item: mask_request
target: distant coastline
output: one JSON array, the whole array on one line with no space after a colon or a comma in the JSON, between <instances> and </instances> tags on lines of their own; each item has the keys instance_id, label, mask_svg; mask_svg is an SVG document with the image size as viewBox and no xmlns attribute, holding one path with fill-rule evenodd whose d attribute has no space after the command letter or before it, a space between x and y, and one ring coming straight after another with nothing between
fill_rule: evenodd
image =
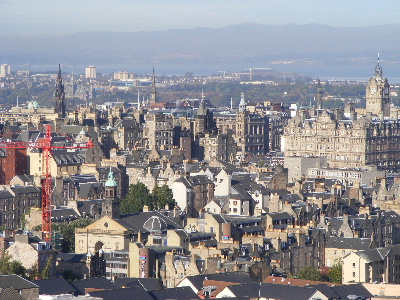
<instances>
[{"instance_id":1,"label":"distant coastline","mask_svg":"<svg viewBox=\"0 0 400 300\"><path fill-rule=\"evenodd\" d=\"M221 74L221 70L229 73L240 72L248 68L253 68L260 67L271 68L271 71L293 73L306 75L315 78L319 78L322 80L349 80L366 81L373 75L371 71L375 67L372 65L356 65L346 66L342 65L294 64L257 64L253 65L244 63L209 64L199 63L166 64L160 63L155 65L156 75L183 75L187 72L193 72L193 76L204 76L216 74ZM132 73L147 74L151 75L153 64L129 64L125 65L119 64L114 64L96 65L97 71L104 74L109 74L120 71L127 71ZM388 79L391 84L400 83L400 70L397 65L386 65L382 62L383 73ZM29 66L23 65L14 65L13 71L27 70L36 72L56 70L57 66L49 65L33 65ZM86 65L79 65L73 66L63 65L63 72L71 73L72 71L76 74L83 74Z\"/></svg>"}]
</instances>

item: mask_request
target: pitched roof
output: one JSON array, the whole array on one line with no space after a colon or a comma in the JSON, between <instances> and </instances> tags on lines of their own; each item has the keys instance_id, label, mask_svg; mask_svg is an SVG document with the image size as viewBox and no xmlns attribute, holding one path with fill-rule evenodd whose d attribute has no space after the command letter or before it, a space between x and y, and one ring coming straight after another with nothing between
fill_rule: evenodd
<instances>
[{"instance_id":1,"label":"pitched roof","mask_svg":"<svg viewBox=\"0 0 400 300\"><path fill-rule=\"evenodd\" d=\"M78 291L78 294L84 295L85 293L85 288L107 289L114 289L116 288L115 284L106 278L104 277L99 277L97 278L92 278L80 280L72 282L71 281L71 285Z\"/></svg>"},{"instance_id":2,"label":"pitched roof","mask_svg":"<svg viewBox=\"0 0 400 300\"><path fill-rule=\"evenodd\" d=\"M329 237L326 244L326 248L350 249L357 250L368 250L370 247L371 243L371 239L367 238L358 238L338 237L332 236L330 237Z\"/></svg>"},{"instance_id":3,"label":"pitched roof","mask_svg":"<svg viewBox=\"0 0 400 300\"><path fill-rule=\"evenodd\" d=\"M42 295L49 295L70 294L76 292L76 289L66 280L62 277L56 277L56 278L37 280L31 281L35 284L39 286L39 294Z\"/></svg>"},{"instance_id":4,"label":"pitched roof","mask_svg":"<svg viewBox=\"0 0 400 300\"><path fill-rule=\"evenodd\" d=\"M205 279L210 280L222 281L238 283L252 283L254 282L247 273L238 271L239 272L232 272L216 273L204 275L188 276L186 277L193 285L197 290L199 290L203 287L203 283Z\"/></svg>"},{"instance_id":5,"label":"pitched roof","mask_svg":"<svg viewBox=\"0 0 400 300\"><path fill-rule=\"evenodd\" d=\"M345 300L349 299L351 299L347 296L354 295L365 298L370 298L374 296L361 284L348 284L350 285L335 286L331 287L332 290L337 294L338 294L341 299Z\"/></svg>"},{"instance_id":6,"label":"pitched roof","mask_svg":"<svg viewBox=\"0 0 400 300\"><path fill-rule=\"evenodd\" d=\"M260 296L264 298L269 298L279 300L290 300L294 299L299 300L308 299L312 294L316 292L316 289L308 287L290 286L277 284L265 283L248 283L250 284L245 284L229 286L228 289L236 296L247 296L251 298L260 298Z\"/></svg>"},{"instance_id":7,"label":"pitched roof","mask_svg":"<svg viewBox=\"0 0 400 300\"><path fill-rule=\"evenodd\" d=\"M133 287L131 288L125 288L109 290L98 291L90 292L88 294L93 297L97 297L106 300L154 300L143 287Z\"/></svg>"},{"instance_id":8,"label":"pitched roof","mask_svg":"<svg viewBox=\"0 0 400 300\"><path fill-rule=\"evenodd\" d=\"M317 281L308 280L295 278L290 278L273 276L269 276L262 282L266 283L281 284L285 285L300 286L305 286L314 285L325 284L330 286L337 285L336 283L332 283Z\"/></svg>"},{"instance_id":9,"label":"pitched roof","mask_svg":"<svg viewBox=\"0 0 400 300\"><path fill-rule=\"evenodd\" d=\"M67 253L58 253L56 257L57 261L61 261L65 262L72 263L86 262L86 254Z\"/></svg>"},{"instance_id":10,"label":"pitched roof","mask_svg":"<svg viewBox=\"0 0 400 300\"><path fill-rule=\"evenodd\" d=\"M0 289L0 300L27 300L21 296L17 291L11 288L4 288Z\"/></svg>"},{"instance_id":11,"label":"pitched roof","mask_svg":"<svg viewBox=\"0 0 400 300\"><path fill-rule=\"evenodd\" d=\"M200 299L200 297L193 291L191 287L187 286L183 286L185 287L168 288L168 289L150 291L149 294L156 300L163 300L172 299L177 300L182 299Z\"/></svg>"},{"instance_id":12,"label":"pitched roof","mask_svg":"<svg viewBox=\"0 0 400 300\"><path fill-rule=\"evenodd\" d=\"M140 230L141 232L145 232L149 231L144 227L145 222L149 220L149 219L153 217L157 217L161 219L165 222L167 229L177 229L182 227L173 220L167 216L163 214L158 211L151 211L147 212L142 212L124 215L119 219L114 220L126 228L131 230L136 233Z\"/></svg>"},{"instance_id":13,"label":"pitched roof","mask_svg":"<svg viewBox=\"0 0 400 300\"><path fill-rule=\"evenodd\" d=\"M117 288L126 287L134 287L139 286L143 287L146 291L161 289L162 285L159 279L157 278L126 278L128 277L122 278L118 277L115 281L115 284Z\"/></svg>"},{"instance_id":14,"label":"pitched roof","mask_svg":"<svg viewBox=\"0 0 400 300\"><path fill-rule=\"evenodd\" d=\"M29 289L34 288L38 288L38 285L35 284L17 275L0 275L0 288L12 288L16 290Z\"/></svg>"}]
</instances>

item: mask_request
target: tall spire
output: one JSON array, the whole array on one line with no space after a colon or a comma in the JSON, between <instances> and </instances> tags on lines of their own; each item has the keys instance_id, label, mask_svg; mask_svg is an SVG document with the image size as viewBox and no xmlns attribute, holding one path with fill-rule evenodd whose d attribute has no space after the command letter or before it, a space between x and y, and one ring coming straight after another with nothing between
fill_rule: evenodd
<instances>
[{"instance_id":1,"label":"tall spire","mask_svg":"<svg viewBox=\"0 0 400 300\"><path fill-rule=\"evenodd\" d=\"M317 78L317 101L316 105L317 107L315 108L319 109L322 109L322 97L323 91L320 80L321 79Z\"/></svg>"},{"instance_id":2,"label":"tall spire","mask_svg":"<svg viewBox=\"0 0 400 300\"><path fill-rule=\"evenodd\" d=\"M58 113L60 118L65 118L66 114L65 95L64 86L62 82L61 72L61 68L59 64L59 69L57 77L56 86L55 96L54 105L55 113Z\"/></svg>"},{"instance_id":3,"label":"tall spire","mask_svg":"<svg viewBox=\"0 0 400 300\"><path fill-rule=\"evenodd\" d=\"M152 103L156 103L157 98L156 85L156 81L154 67L153 65L152 83L150 95L150 102Z\"/></svg>"},{"instance_id":4,"label":"tall spire","mask_svg":"<svg viewBox=\"0 0 400 300\"><path fill-rule=\"evenodd\" d=\"M380 65L380 59L379 54L378 52L378 57L377 64L375 68L375 72L374 77L377 79L381 79L383 77L382 72L382 67Z\"/></svg>"}]
</instances>

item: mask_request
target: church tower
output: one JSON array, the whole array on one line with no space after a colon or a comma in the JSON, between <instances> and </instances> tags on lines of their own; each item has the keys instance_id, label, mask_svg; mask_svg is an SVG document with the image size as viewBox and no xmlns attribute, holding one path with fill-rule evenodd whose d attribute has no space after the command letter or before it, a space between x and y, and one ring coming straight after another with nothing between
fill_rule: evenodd
<instances>
[{"instance_id":1,"label":"church tower","mask_svg":"<svg viewBox=\"0 0 400 300\"><path fill-rule=\"evenodd\" d=\"M105 183L105 198L102 205L102 211L101 216L108 216L113 219L117 219L120 218L120 203L118 199L117 198L117 187L118 185L114 177L114 175L110 166L110 172L109 172L107 181Z\"/></svg>"},{"instance_id":2,"label":"church tower","mask_svg":"<svg viewBox=\"0 0 400 300\"><path fill-rule=\"evenodd\" d=\"M386 117L390 117L390 106L391 102L390 95L390 86L388 82L387 78L383 77L382 72L382 68L379 63L379 57L378 59L378 63L375 68L375 72L373 77L369 81L367 85L366 94L366 110L374 115Z\"/></svg>"},{"instance_id":3,"label":"church tower","mask_svg":"<svg viewBox=\"0 0 400 300\"><path fill-rule=\"evenodd\" d=\"M154 66L153 66L152 83L150 94L150 103L156 103L157 101L156 83L155 73L154 70Z\"/></svg>"},{"instance_id":4,"label":"church tower","mask_svg":"<svg viewBox=\"0 0 400 300\"><path fill-rule=\"evenodd\" d=\"M61 69L59 64L59 69L57 78L55 95L54 106L54 112L58 114L60 118L65 118L66 116L65 94L64 87L61 76Z\"/></svg>"}]
</instances>

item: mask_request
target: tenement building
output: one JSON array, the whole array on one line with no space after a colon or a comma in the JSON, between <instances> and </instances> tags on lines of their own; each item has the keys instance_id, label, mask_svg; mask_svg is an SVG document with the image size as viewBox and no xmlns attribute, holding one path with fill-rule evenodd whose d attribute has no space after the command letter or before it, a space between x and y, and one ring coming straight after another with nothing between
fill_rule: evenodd
<instances>
[{"instance_id":1,"label":"tenement building","mask_svg":"<svg viewBox=\"0 0 400 300\"><path fill-rule=\"evenodd\" d=\"M367 165L376 165L380 169L400 169L400 123L398 119L390 119L390 110L389 85L387 79L382 76L382 69L378 63L375 69L375 74L369 81L367 87L367 114L358 116L350 104L346 105L345 112L339 109L333 112L318 106L315 110L301 111L293 118L289 122L288 126L284 129L283 146L285 157L294 156L306 156L310 157L325 156L329 167L340 168L357 168Z\"/></svg>"}]
</instances>

